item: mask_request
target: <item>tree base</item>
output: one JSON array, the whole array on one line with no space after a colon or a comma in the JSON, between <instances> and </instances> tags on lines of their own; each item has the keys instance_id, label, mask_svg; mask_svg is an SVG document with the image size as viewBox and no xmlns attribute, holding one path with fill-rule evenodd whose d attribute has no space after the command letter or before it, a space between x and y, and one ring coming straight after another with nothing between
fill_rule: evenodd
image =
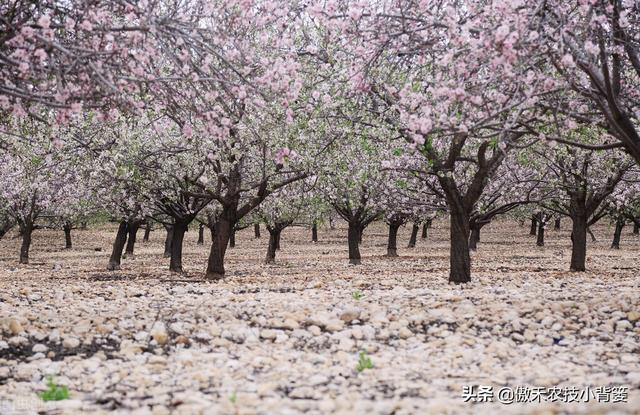
<instances>
[{"instance_id":1,"label":"tree base","mask_svg":"<svg viewBox=\"0 0 640 415\"><path fill-rule=\"evenodd\" d=\"M107 270L112 271L121 270L121 268L120 264L115 263L111 262L107 265Z\"/></svg>"},{"instance_id":2,"label":"tree base","mask_svg":"<svg viewBox=\"0 0 640 415\"><path fill-rule=\"evenodd\" d=\"M208 272L205 274L205 278L206 280L215 281L219 281L223 279L225 275L223 274L218 273L214 272Z\"/></svg>"},{"instance_id":3,"label":"tree base","mask_svg":"<svg viewBox=\"0 0 640 415\"><path fill-rule=\"evenodd\" d=\"M398 257L397 251L396 250L392 250L388 249L386 256L387 257Z\"/></svg>"},{"instance_id":4,"label":"tree base","mask_svg":"<svg viewBox=\"0 0 640 415\"><path fill-rule=\"evenodd\" d=\"M361 265L361 260L359 259L349 259L349 263L353 265Z\"/></svg>"}]
</instances>

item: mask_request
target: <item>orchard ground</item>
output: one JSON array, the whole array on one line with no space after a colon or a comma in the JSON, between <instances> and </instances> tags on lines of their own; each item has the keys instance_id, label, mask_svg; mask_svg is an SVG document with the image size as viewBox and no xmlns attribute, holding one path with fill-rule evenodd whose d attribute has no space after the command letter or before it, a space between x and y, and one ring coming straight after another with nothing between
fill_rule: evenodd
<instances>
[{"instance_id":1,"label":"orchard ground","mask_svg":"<svg viewBox=\"0 0 640 415\"><path fill-rule=\"evenodd\" d=\"M625 227L620 250L609 250L614 227L602 223L593 229L599 241L589 244L587 273L568 272L570 256L569 222L565 219L561 231L547 230L545 247L536 247L528 227L512 222L496 222L484 228L478 251L473 254L473 282L464 286L448 285L448 223L436 221L427 240L419 240L415 249L405 249L411 227L401 229L398 258L386 258L386 227L377 222L364 232L362 266L348 266L346 227L319 230L320 242L310 243L310 229L286 228L275 265L264 265L267 236L254 240L252 227L237 233L237 246L228 252L227 278L220 282L203 281L210 235L203 246L196 245L197 229L188 231L183 258L186 275L170 274L167 259L162 257L164 230L156 230L147 244L139 233L135 259L123 259L123 271L109 272L105 269L116 227L73 231L74 249L64 251L63 231L37 230L29 265L18 265L19 240L8 234L0 243L0 413L47 411L66 413L300 414L351 413L387 414L466 413L639 413L640 405L640 238ZM496 393L501 387L575 387L628 386L628 403L570 403L559 402L512 404L463 402L464 386L491 385ZM71 400L43 403L35 394L45 388L47 374L70 389ZM366 351L374 368L357 371L358 351Z\"/></svg>"}]
</instances>

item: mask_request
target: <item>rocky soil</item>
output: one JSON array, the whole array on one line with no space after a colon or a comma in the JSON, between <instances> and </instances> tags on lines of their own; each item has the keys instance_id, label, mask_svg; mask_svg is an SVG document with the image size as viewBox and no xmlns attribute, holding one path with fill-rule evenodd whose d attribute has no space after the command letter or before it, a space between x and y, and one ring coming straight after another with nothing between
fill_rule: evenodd
<instances>
[{"instance_id":1,"label":"rocky soil","mask_svg":"<svg viewBox=\"0 0 640 415\"><path fill-rule=\"evenodd\" d=\"M262 264L268 238L254 240L251 228L238 233L237 247L229 251L226 280L216 283L202 280L208 246L195 245L197 232L188 232L184 258L186 275L172 275L162 254L163 231L152 232L152 241L142 244L140 235L135 258L124 259L122 272L105 271L114 227L74 232L74 250L63 250L63 232L36 231L31 265L17 265L18 240L9 235L0 242L0 413L287 414L568 413L640 413L640 239L625 229L620 250L609 250L612 228L605 224L594 229L599 242L589 244L588 273L568 273L570 254L568 231L547 231L547 246L539 249L525 227L513 222L500 222L485 228L478 252L473 254L473 282L463 287L447 284L448 247L446 223L437 221L427 240L419 240L416 249L399 249L400 258L385 258L385 229L380 223L365 231L362 266L347 265L346 228L320 230L320 242L312 245L308 229L285 229L275 265ZM465 402L461 395L466 385L545 387L628 386L627 403L569 403L555 402L502 404ZM44 403L37 397L50 375L70 389L71 400ZM365 351L374 368L357 371L358 352ZM409 229L402 230L400 246L406 246Z\"/></svg>"}]
</instances>

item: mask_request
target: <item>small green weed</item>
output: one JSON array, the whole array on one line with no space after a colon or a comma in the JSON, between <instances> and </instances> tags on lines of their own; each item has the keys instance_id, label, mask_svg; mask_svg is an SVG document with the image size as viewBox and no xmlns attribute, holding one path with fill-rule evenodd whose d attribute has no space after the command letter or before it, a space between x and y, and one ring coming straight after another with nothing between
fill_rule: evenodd
<instances>
[{"instance_id":1,"label":"small green weed","mask_svg":"<svg viewBox=\"0 0 640 415\"><path fill-rule=\"evenodd\" d=\"M357 371L360 372L364 371L366 369L371 369L373 368L373 364L371 360L366 354L366 352L360 350L359 355L359 359L356 368Z\"/></svg>"},{"instance_id":2,"label":"small green weed","mask_svg":"<svg viewBox=\"0 0 640 415\"><path fill-rule=\"evenodd\" d=\"M69 398L69 392L67 387L63 385L59 385L55 383L52 377L48 377L46 390L38 393L38 395L44 402L51 401L58 401L65 400Z\"/></svg>"}]
</instances>

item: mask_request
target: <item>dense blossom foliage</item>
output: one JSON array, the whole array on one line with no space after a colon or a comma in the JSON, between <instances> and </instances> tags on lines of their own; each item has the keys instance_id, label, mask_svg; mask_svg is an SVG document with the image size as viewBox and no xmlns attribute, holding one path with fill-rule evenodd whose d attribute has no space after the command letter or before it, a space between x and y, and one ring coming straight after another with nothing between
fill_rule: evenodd
<instances>
[{"instance_id":1,"label":"dense blossom foliage","mask_svg":"<svg viewBox=\"0 0 640 415\"><path fill-rule=\"evenodd\" d=\"M584 270L587 227L609 214L616 223L638 220L640 141L640 10L633 0L596 1L396 0L299 2L292 0L148 0L130 3L116 0L30 1L7 0L0 5L0 174L0 238L16 222L23 236L46 216L64 222L65 231L99 212L120 223L108 268L118 270L123 249L132 254L137 228L159 222L167 229L166 250L172 272L182 272L182 239L191 225L210 228L212 243L206 274L211 280L223 277L225 253L237 230L256 224L266 225L270 235L266 262L274 262L281 232L290 225L312 226L314 235L332 210L348 223L349 261L361 263L360 242L369 223L383 219L389 226L388 256L396 256L398 227L412 223L412 247L420 224L426 225L437 213L450 215L450 282L462 283L471 280L471 251L477 248L481 229L501 214L534 215L542 230L551 217L569 216L573 223L572 270ZM20 255L28 260L29 232Z\"/></svg>"}]
</instances>

